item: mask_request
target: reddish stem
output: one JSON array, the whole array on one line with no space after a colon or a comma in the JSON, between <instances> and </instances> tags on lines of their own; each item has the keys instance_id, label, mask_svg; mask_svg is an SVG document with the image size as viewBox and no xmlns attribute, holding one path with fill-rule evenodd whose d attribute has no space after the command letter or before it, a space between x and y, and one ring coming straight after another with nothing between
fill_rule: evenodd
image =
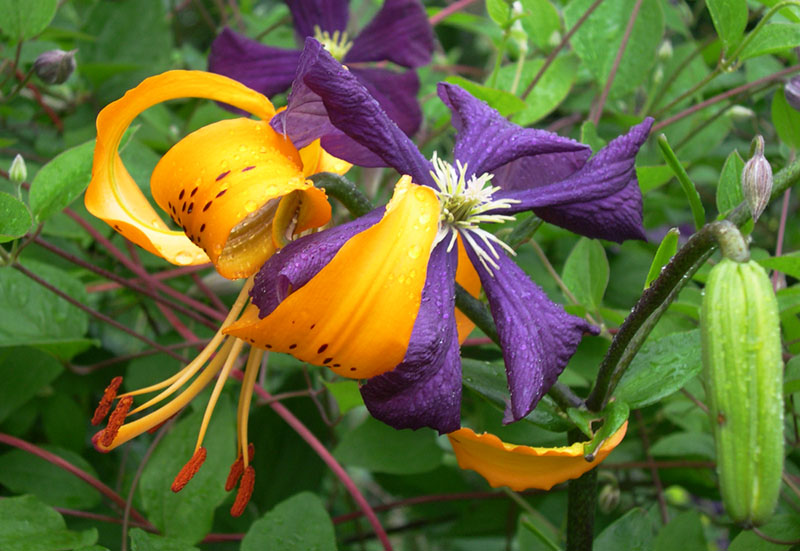
<instances>
[{"instance_id":1,"label":"reddish stem","mask_svg":"<svg viewBox=\"0 0 800 551\"><path fill-rule=\"evenodd\" d=\"M781 214L777 238L775 256L779 256L782 254L785 231L788 214L788 209L791 192L791 188L788 188L784 193L782 204ZM778 283L782 280L780 271L774 270L772 274L772 282L773 288L777 293L778 287ZM783 280L783 283L785 287L785 280Z\"/></svg>"},{"instance_id":2,"label":"reddish stem","mask_svg":"<svg viewBox=\"0 0 800 551\"><path fill-rule=\"evenodd\" d=\"M172 269L165 270L151 274L151 276L160 281L198 272L214 266L211 263L193 266L188 266ZM92 284L87 286L87 292L91 293L96 292L101 292L113 290L132 285L141 285L143 282L138 278L127 279L120 278L118 283L111 282Z\"/></svg>"},{"instance_id":3,"label":"reddish stem","mask_svg":"<svg viewBox=\"0 0 800 551\"><path fill-rule=\"evenodd\" d=\"M429 22L431 26L434 26L450 15L458 11L475 2L477 0L457 0L457 1L444 8L429 18Z\"/></svg>"},{"instance_id":4,"label":"reddish stem","mask_svg":"<svg viewBox=\"0 0 800 551\"><path fill-rule=\"evenodd\" d=\"M24 86L30 90L31 90L35 100L49 118L60 132L64 131L63 123L53 109L45 103L42 95L34 83L28 83ZM17 68L15 68L15 76L20 82L27 78L25 74Z\"/></svg>"}]
</instances>

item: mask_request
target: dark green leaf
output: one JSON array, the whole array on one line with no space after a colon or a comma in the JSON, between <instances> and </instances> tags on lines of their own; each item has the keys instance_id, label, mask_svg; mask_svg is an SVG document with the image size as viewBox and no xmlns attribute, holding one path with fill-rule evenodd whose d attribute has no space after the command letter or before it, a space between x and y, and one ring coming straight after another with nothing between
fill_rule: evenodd
<instances>
[{"instance_id":1,"label":"dark green leaf","mask_svg":"<svg viewBox=\"0 0 800 551\"><path fill-rule=\"evenodd\" d=\"M31 184L30 199L31 210L38 221L43 222L56 213L61 211L84 192L90 180L94 147L94 140L67 150L57 156L38 171Z\"/></svg>"},{"instance_id":2,"label":"dark green leaf","mask_svg":"<svg viewBox=\"0 0 800 551\"><path fill-rule=\"evenodd\" d=\"M790 147L796 149L800 149L800 113L792 108L787 101L782 90L778 89L773 96L771 114L773 124L780 140Z\"/></svg>"},{"instance_id":3,"label":"dark green leaf","mask_svg":"<svg viewBox=\"0 0 800 551\"><path fill-rule=\"evenodd\" d=\"M796 279L800 279L800 252L794 252L778 257L765 258L758 261L764 268L777 270Z\"/></svg>"},{"instance_id":4,"label":"dark green leaf","mask_svg":"<svg viewBox=\"0 0 800 551\"><path fill-rule=\"evenodd\" d=\"M340 414L344 414L356 407L363 405L364 403L360 393L358 383L354 381L337 381L333 382L323 381L324 385L333 396L338 406Z\"/></svg>"},{"instance_id":5,"label":"dark green leaf","mask_svg":"<svg viewBox=\"0 0 800 551\"><path fill-rule=\"evenodd\" d=\"M655 254L646 278L644 288L648 288L653 281L660 275L661 271L675 254L677 250L678 241L680 234L679 228L671 228L665 236Z\"/></svg>"},{"instance_id":6,"label":"dark green leaf","mask_svg":"<svg viewBox=\"0 0 800 551\"><path fill-rule=\"evenodd\" d=\"M788 51L800 45L800 27L795 23L774 23L763 26L757 36L756 34L743 50L739 57L742 60L768 54L774 54Z\"/></svg>"},{"instance_id":7,"label":"dark green leaf","mask_svg":"<svg viewBox=\"0 0 800 551\"><path fill-rule=\"evenodd\" d=\"M5 192L0 192L0 242L6 242L20 237L26 234L32 223L31 215L26 205L21 201L15 197Z\"/></svg>"},{"instance_id":8,"label":"dark green leaf","mask_svg":"<svg viewBox=\"0 0 800 551\"><path fill-rule=\"evenodd\" d=\"M474 96L485 101L505 117L518 112L526 108L526 103L511 93L501 90L492 88L478 84L458 76L450 76L445 79L447 82L459 85Z\"/></svg>"},{"instance_id":9,"label":"dark green leaf","mask_svg":"<svg viewBox=\"0 0 800 551\"><path fill-rule=\"evenodd\" d=\"M685 458L687 456L697 456L712 460L715 458L715 448L713 438L709 433L674 432L657 441L652 447L650 451L654 456L675 457Z\"/></svg>"},{"instance_id":10,"label":"dark green leaf","mask_svg":"<svg viewBox=\"0 0 800 551\"><path fill-rule=\"evenodd\" d=\"M665 184L672 179L673 173L670 167L666 165L658 165L654 166L636 166L636 172L641 192L644 194Z\"/></svg>"},{"instance_id":11,"label":"dark green leaf","mask_svg":"<svg viewBox=\"0 0 800 551\"><path fill-rule=\"evenodd\" d=\"M33 348L21 347L0 349L0 380L5 381L0 387L0 422L4 421L8 416L35 396L38 391L53 381L63 370L63 366L51 356Z\"/></svg>"},{"instance_id":12,"label":"dark green leaf","mask_svg":"<svg viewBox=\"0 0 800 551\"><path fill-rule=\"evenodd\" d=\"M564 265L562 276L564 283L580 304L593 311L601 305L603 297L609 278L609 267L604 248L599 241L586 238L581 238L574 247Z\"/></svg>"},{"instance_id":13,"label":"dark green leaf","mask_svg":"<svg viewBox=\"0 0 800 551\"><path fill-rule=\"evenodd\" d=\"M513 115L512 121L522 126L527 126L536 122L551 112L565 100L577 77L578 61L574 55L561 55L555 59L542 76L526 100L527 107ZM516 93L522 93L532 81L543 65L544 59L532 59L525 62ZM504 89L511 89L516 73L516 64L510 64L501 68L498 74L498 87Z\"/></svg>"},{"instance_id":14,"label":"dark green leaf","mask_svg":"<svg viewBox=\"0 0 800 551\"><path fill-rule=\"evenodd\" d=\"M50 23L55 15L59 0L0 0L0 29L11 38L12 43L30 38L42 32Z\"/></svg>"},{"instance_id":15,"label":"dark green leaf","mask_svg":"<svg viewBox=\"0 0 800 551\"><path fill-rule=\"evenodd\" d=\"M676 333L654 340L648 340L633 360L616 389L615 396L628 403L635 409L654 403L678 390L699 373L702 367L700 352L700 344L699 329L683 333Z\"/></svg>"},{"instance_id":16,"label":"dark green leaf","mask_svg":"<svg viewBox=\"0 0 800 551\"><path fill-rule=\"evenodd\" d=\"M98 536L96 529L77 532L68 530L60 513L39 501L35 496L27 496L11 497L0 500L0 548L4 551L67 551L85 548L94 544Z\"/></svg>"},{"instance_id":17,"label":"dark green leaf","mask_svg":"<svg viewBox=\"0 0 800 551\"><path fill-rule=\"evenodd\" d=\"M596 432L591 441L584 445L584 454L587 456L592 455L605 441L619 430L628 419L630 411L628 404L620 400L616 400L609 403L600 413L605 421L602 427Z\"/></svg>"},{"instance_id":18,"label":"dark green leaf","mask_svg":"<svg viewBox=\"0 0 800 551\"><path fill-rule=\"evenodd\" d=\"M594 152L596 152L606 145L606 141L604 140L598 135L596 126L592 121L588 120L582 124L581 128L580 141L590 146Z\"/></svg>"},{"instance_id":19,"label":"dark green leaf","mask_svg":"<svg viewBox=\"0 0 800 551\"><path fill-rule=\"evenodd\" d=\"M716 199L717 209L720 214L725 213L737 206L744 200L741 184L741 175L745 164L738 151L734 150L727 158L720 174L719 182L717 188Z\"/></svg>"},{"instance_id":20,"label":"dark green leaf","mask_svg":"<svg viewBox=\"0 0 800 551\"><path fill-rule=\"evenodd\" d=\"M412 474L425 472L435 469L442 461L442 450L437 446L435 433L429 430L396 430L370 417L357 427L343 435L342 439L334 451L334 456L345 465L362 467L378 472L393 474Z\"/></svg>"},{"instance_id":21,"label":"dark green leaf","mask_svg":"<svg viewBox=\"0 0 800 551\"><path fill-rule=\"evenodd\" d=\"M748 16L748 12L746 0L707 0L706 5L710 13L713 23L722 42L726 53L731 53L732 49L741 41L747 22Z\"/></svg>"},{"instance_id":22,"label":"dark green leaf","mask_svg":"<svg viewBox=\"0 0 800 551\"><path fill-rule=\"evenodd\" d=\"M653 523L645 510L638 508L634 508L604 529L594 542L593 551L619 551L623 549L627 551L651 551L651 545L653 537Z\"/></svg>"},{"instance_id":23,"label":"dark green leaf","mask_svg":"<svg viewBox=\"0 0 800 551\"><path fill-rule=\"evenodd\" d=\"M522 5L526 15L522 19L522 24L524 28L538 48L545 50L550 50L553 46L551 42L553 34L558 32L561 27L559 15L558 11L549 0L521 0Z\"/></svg>"},{"instance_id":24,"label":"dark green leaf","mask_svg":"<svg viewBox=\"0 0 800 551\"><path fill-rule=\"evenodd\" d=\"M654 545L654 551L674 551L676 542L680 542L681 551L707 551L708 545L705 536L701 517L699 512L695 511L686 511L672 518L669 523L660 530L656 538Z\"/></svg>"},{"instance_id":25,"label":"dark green leaf","mask_svg":"<svg viewBox=\"0 0 800 551\"><path fill-rule=\"evenodd\" d=\"M285 551L333 551L337 549L333 524L321 500L313 493L303 492L284 501L251 525L241 544L241 551L259 551L271 549Z\"/></svg>"},{"instance_id":26,"label":"dark green leaf","mask_svg":"<svg viewBox=\"0 0 800 551\"><path fill-rule=\"evenodd\" d=\"M130 533L131 551L199 551L198 548L179 540L146 532L139 528L133 528Z\"/></svg>"},{"instance_id":27,"label":"dark green leaf","mask_svg":"<svg viewBox=\"0 0 800 551\"><path fill-rule=\"evenodd\" d=\"M800 537L800 516L793 514L777 514L765 524L759 528L765 535L783 541L797 541ZM749 530L743 530L730 544L728 551L786 551L795 548L791 545L781 545L770 543Z\"/></svg>"}]
</instances>

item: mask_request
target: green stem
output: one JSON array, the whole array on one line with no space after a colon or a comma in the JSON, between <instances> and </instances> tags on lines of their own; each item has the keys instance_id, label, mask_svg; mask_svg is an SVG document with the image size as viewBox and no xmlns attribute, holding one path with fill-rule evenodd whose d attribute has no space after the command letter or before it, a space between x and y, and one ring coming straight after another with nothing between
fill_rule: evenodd
<instances>
[{"instance_id":1,"label":"green stem","mask_svg":"<svg viewBox=\"0 0 800 551\"><path fill-rule=\"evenodd\" d=\"M361 216L366 214L374 209L374 207L368 198L357 188L355 184L343 176L334 173L324 172L313 175L310 178L316 186L323 189L330 195L338 200L355 216Z\"/></svg>"},{"instance_id":2,"label":"green stem","mask_svg":"<svg viewBox=\"0 0 800 551\"><path fill-rule=\"evenodd\" d=\"M571 480L568 485L567 541L566 551L592 551L594 535L594 522L597 492L597 469L592 469L577 479ZM585 441L585 437L580 430L573 430L568 433L569 443Z\"/></svg>"}]
</instances>

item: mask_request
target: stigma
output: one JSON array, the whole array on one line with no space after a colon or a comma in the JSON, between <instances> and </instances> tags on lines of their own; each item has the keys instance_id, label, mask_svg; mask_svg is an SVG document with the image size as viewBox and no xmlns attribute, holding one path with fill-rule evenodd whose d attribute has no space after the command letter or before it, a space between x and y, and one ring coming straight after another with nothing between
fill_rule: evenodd
<instances>
[{"instance_id":1,"label":"stigma","mask_svg":"<svg viewBox=\"0 0 800 551\"><path fill-rule=\"evenodd\" d=\"M515 219L511 216L493 213L492 211L508 208L519 201L512 199L494 199L493 194L501 188L490 185L494 175L490 173L484 173L480 175L470 174L467 166L456 159L456 167L443 160L434 152L431 160L433 167L430 173L436 185L435 191L441 206L438 231L433 247L449 237L448 252L452 250L458 236L461 235L466 245L472 249L485 269L493 276L493 269L499 269L497 262L499 255L493 244L498 245L512 255L516 254L512 248L494 234L480 227L481 223L502 223ZM479 241L486 245L481 246Z\"/></svg>"},{"instance_id":2,"label":"stigma","mask_svg":"<svg viewBox=\"0 0 800 551\"><path fill-rule=\"evenodd\" d=\"M347 32L341 32L337 30L332 34L327 31L323 31L318 25L314 25L314 37L331 55L335 59L340 62L342 61L354 43L348 40L348 36Z\"/></svg>"}]
</instances>

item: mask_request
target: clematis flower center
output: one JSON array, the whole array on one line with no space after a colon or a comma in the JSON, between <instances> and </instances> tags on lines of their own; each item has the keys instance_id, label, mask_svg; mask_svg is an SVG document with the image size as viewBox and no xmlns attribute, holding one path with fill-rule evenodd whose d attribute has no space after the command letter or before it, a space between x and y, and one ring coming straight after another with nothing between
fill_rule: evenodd
<instances>
[{"instance_id":1,"label":"clematis flower center","mask_svg":"<svg viewBox=\"0 0 800 551\"><path fill-rule=\"evenodd\" d=\"M434 243L434 247L449 236L448 252L452 249L459 234L472 249L485 269L490 273L499 267L495 260L500 257L495 248L490 244L495 243L513 255L517 253L512 248L495 235L481 228L481 223L503 223L509 220L514 220L512 216L490 213L498 209L508 208L519 201L512 199L494 199L493 194L501 188L489 185L494 175L490 173L484 173L480 175L469 174L467 165L456 160L456 167L441 159L435 152L432 158L433 169L430 173L438 189L434 190L439 200L441 208L438 233ZM480 246L477 239L484 243L485 247Z\"/></svg>"},{"instance_id":2,"label":"clematis flower center","mask_svg":"<svg viewBox=\"0 0 800 551\"><path fill-rule=\"evenodd\" d=\"M314 25L314 37L331 55L335 59L341 62L352 46L353 42L348 40L348 36L347 32L336 31L332 34L327 31L323 31L318 25Z\"/></svg>"}]
</instances>

